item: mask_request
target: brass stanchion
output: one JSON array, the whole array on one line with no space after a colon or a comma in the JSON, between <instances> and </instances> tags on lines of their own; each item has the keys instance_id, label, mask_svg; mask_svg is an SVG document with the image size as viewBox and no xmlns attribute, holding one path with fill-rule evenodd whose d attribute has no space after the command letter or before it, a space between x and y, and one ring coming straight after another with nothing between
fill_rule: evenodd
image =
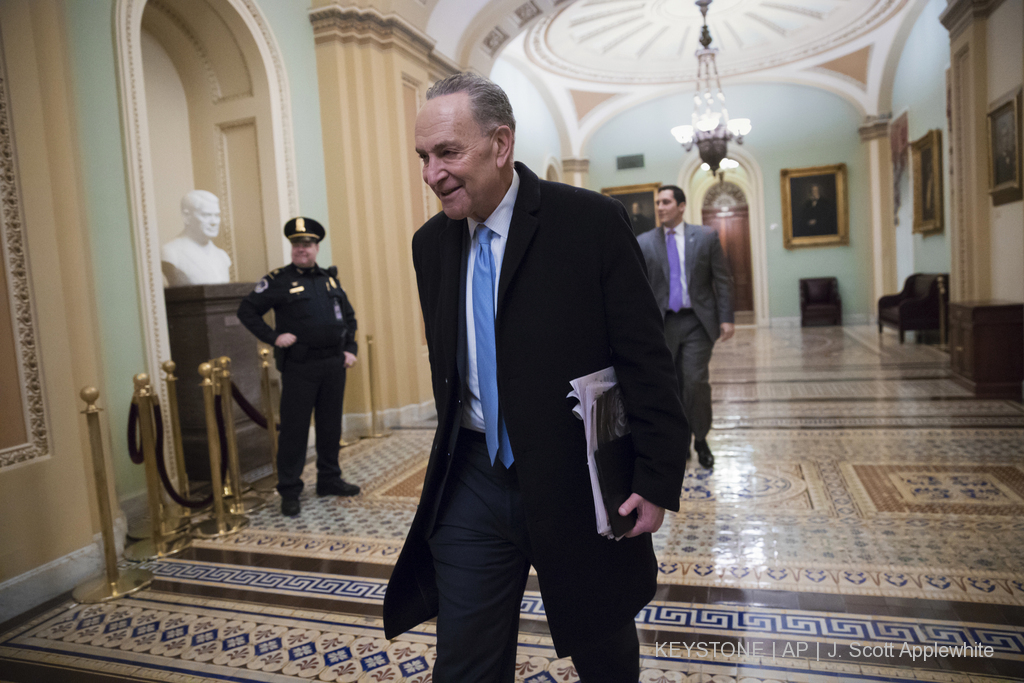
<instances>
[{"instance_id":1,"label":"brass stanchion","mask_svg":"<svg viewBox=\"0 0 1024 683\"><path fill-rule=\"evenodd\" d=\"M209 363L202 363L199 367L199 373L203 379L201 383L207 426L208 445L210 460L211 486L213 497L213 517L193 527L193 534L198 537L209 538L231 535L248 526L249 522L247 517L226 512L223 497L223 484L221 474L221 455L219 434L216 417L213 374L215 368Z\"/></svg>"},{"instance_id":2,"label":"brass stanchion","mask_svg":"<svg viewBox=\"0 0 1024 683\"><path fill-rule=\"evenodd\" d=\"M947 313L946 290L945 277L940 274L937 278L937 284L940 296L939 305L939 345L940 349L945 350L948 348Z\"/></svg>"},{"instance_id":3,"label":"brass stanchion","mask_svg":"<svg viewBox=\"0 0 1024 683\"><path fill-rule=\"evenodd\" d=\"M371 414L371 437L376 438L387 436L387 432L380 424L380 420L378 416L377 401L377 393L379 388L376 381L377 370L374 340L372 335L367 335L367 349L369 380L369 387Z\"/></svg>"},{"instance_id":4,"label":"brass stanchion","mask_svg":"<svg viewBox=\"0 0 1024 683\"><path fill-rule=\"evenodd\" d=\"M226 500L230 513L243 514L257 510L267 505L268 499L255 494L246 495L241 475L233 406L232 384L230 368L231 361L229 357L223 355L218 361L217 380L220 386L221 408L224 424L228 454L230 490Z\"/></svg>"},{"instance_id":5,"label":"brass stanchion","mask_svg":"<svg viewBox=\"0 0 1024 683\"><path fill-rule=\"evenodd\" d=\"M154 403L154 397L147 374L139 373L133 379L135 386L133 401L138 407L138 416L147 485L148 502L151 524L151 538L141 540L125 549L124 555L125 559L138 562L159 558L175 554L189 547L191 541L188 536L172 532L168 533L164 512L161 487L156 459L156 434L153 413L154 409L160 409Z\"/></svg>"},{"instance_id":6,"label":"brass stanchion","mask_svg":"<svg viewBox=\"0 0 1024 683\"><path fill-rule=\"evenodd\" d=\"M180 496L186 499L190 498L190 491L183 451L183 445L176 387L177 379L175 375L176 365L171 359L162 363L162 368L165 373L165 382L168 394L168 404L175 469L177 476ZM168 526L177 529L182 528L188 525L192 516L201 512L175 503L169 507L170 515L168 519Z\"/></svg>"},{"instance_id":7,"label":"brass stanchion","mask_svg":"<svg viewBox=\"0 0 1024 683\"><path fill-rule=\"evenodd\" d=\"M253 490L260 492L275 492L278 481L276 459L278 447L278 437L276 421L272 403L270 376L269 370L270 366L269 359L272 352L267 347L263 347L258 350L261 361L261 395L263 411L267 422L267 431L270 441L272 474L262 478L252 484Z\"/></svg>"},{"instance_id":8,"label":"brass stanchion","mask_svg":"<svg viewBox=\"0 0 1024 683\"><path fill-rule=\"evenodd\" d=\"M153 580L152 573L144 569L130 568L122 572L118 570L111 509L99 420L100 409L95 406L100 391L93 387L84 387L79 394L87 406L83 413L86 417L89 433L94 475L101 526L105 571L104 575L85 581L72 591L73 599L80 603L99 603L132 593L148 586Z\"/></svg>"}]
</instances>

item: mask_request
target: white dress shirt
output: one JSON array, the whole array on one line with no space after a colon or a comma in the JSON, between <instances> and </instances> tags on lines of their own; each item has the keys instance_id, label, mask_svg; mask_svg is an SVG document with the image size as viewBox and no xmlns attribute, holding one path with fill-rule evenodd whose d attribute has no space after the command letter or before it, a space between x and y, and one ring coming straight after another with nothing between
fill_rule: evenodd
<instances>
[{"instance_id":1,"label":"white dress shirt","mask_svg":"<svg viewBox=\"0 0 1024 683\"><path fill-rule=\"evenodd\" d=\"M686 278L685 255L685 238L684 229L685 223L681 221L677 226L663 226L664 234L667 246L668 240L668 232L671 228L675 230L675 242L678 254L680 267L680 278L682 285L682 308L691 308L692 304L688 290L688 284Z\"/></svg>"},{"instance_id":2,"label":"white dress shirt","mask_svg":"<svg viewBox=\"0 0 1024 683\"><path fill-rule=\"evenodd\" d=\"M486 432L485 424L480 397L476 352L475 323L473 307L473 277L477 252L479 245L477 226L482 225L472 218L467 218L471 239L471 245L467 269L466 294L467 368L465 403L461 425L479 432ZM513 168L513 179L509 189L498 206L483 223L496 234L490 242L493 259L495 283L494 290L494 311L497 312L497 285L500 280L500 273L514 207L520 183L519 175Z\"/></svg>"}]
</instances>

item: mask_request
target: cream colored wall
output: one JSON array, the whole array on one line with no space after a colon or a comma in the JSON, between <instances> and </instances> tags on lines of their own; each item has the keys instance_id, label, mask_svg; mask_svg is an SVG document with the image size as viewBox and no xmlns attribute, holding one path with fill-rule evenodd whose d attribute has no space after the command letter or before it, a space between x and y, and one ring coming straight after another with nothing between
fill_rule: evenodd
<instances>
[{"instance_id":1,"label":"cream colored wall","mask_svg":"<svg viewBox=\"0 0 1024 683\"><path fill-rule=\"evenodd\" d=\"M990 15L986 24L987 33L986 42L988 72L987 85L988 102L992 103L1007 94L1021 88L1024 76L1021 66L1024 61L1024 2L1020 0L1006 0ZM1017 201L999 206L990 205L989 221L991 233L991 293L994 298L1024 302L1024 215L1024 202Z\"/></svg>"},{"instance_id":2,"label":"cream colored wall","mask_svg":"<svg viewBox=\"0 0 1024 683\"><path fill-rule=\"evenodd\" d=\"M8 0L0 4L0 18L24 222L27 234L30 295L37 315L37 340L45 400L49 456L0 472L0 583L90 545L98 528L87 438L78 392L84 384L97 384L102 375L98 359L96 319L85 222L69 89L70 75L62 24L63 16L55 0ZM101 414L105 441L109 445L108 410ZM86 573L99 568L86 563ZM101 397L100 407L109 408ZM84 571L81 566L68 571Z\"/></svg>"},{"instance_id":3,"label":"cream colored wall","mask_svg":"<svg viewBox=\"0 0 1024 683\"><path fill-rule=\"evenodd\" d=\"M426 89L440 74L429 58L429 43L402 25L360 12L339 10L314 21L332 244L331 261L339 265L339 273L359 318L361 363L351 372L346 399L348 432L363 433L369 428L369 367L365 336L374 335L379 394L378 408L385 411L385 421L394 424L419 418L418 410L432 410L427 354L411 256L411 237L426 217L436 211L419 176L412 136L415 113Z\"/></svg>"},{"instance_id":4,"label":"cream colored wall","mask_svg":"<svg viewBox=\"0 0 1024 683\"><path fill-rule=\"evenodd\" d=\"M196 188L190 146L186 143L191 139L188 106L184 86L171 58L157 39L149 31L142 31L141 37L150 141L154 163L153 167L159 240L161 245L180 235L183 226L179 200L188 192Z\"/></svg>"}]
</instances>

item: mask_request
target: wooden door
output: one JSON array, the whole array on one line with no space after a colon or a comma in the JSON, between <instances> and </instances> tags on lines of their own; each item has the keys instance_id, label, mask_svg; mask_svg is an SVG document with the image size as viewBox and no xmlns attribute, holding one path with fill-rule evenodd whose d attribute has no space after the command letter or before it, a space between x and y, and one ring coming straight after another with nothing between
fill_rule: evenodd
<instances>
[{"instance_id":1,"label":"wooden door","mask_svg":"<svg viewBox=\"0 0 1024 683\"><path fill-rule=\"evenodd\" d=\"M734 312L750 312L754 311L748 207L744 206L738 206L725 209L705 208L703 212L703 224L716 228L734 279Z\"/></svg>"}]
</instances>

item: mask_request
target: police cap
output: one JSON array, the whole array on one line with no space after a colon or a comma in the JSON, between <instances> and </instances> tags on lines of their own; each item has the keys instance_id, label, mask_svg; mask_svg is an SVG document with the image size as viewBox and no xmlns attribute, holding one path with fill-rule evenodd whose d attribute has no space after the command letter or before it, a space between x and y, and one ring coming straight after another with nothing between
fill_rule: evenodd
<instances>
[{"instance_id":1,"label":"police cap","mask_svg":"<svg viewBox=\"0 0 1024 683\"><path fill-rule=\"evenodd\" d=\"M311 240L318 243L325 237L325 231L322 225L316 220L306 217L297 217L288 221L284 227L284 235L292 242L300 240Z\"/></svg>"}]
</instances>

